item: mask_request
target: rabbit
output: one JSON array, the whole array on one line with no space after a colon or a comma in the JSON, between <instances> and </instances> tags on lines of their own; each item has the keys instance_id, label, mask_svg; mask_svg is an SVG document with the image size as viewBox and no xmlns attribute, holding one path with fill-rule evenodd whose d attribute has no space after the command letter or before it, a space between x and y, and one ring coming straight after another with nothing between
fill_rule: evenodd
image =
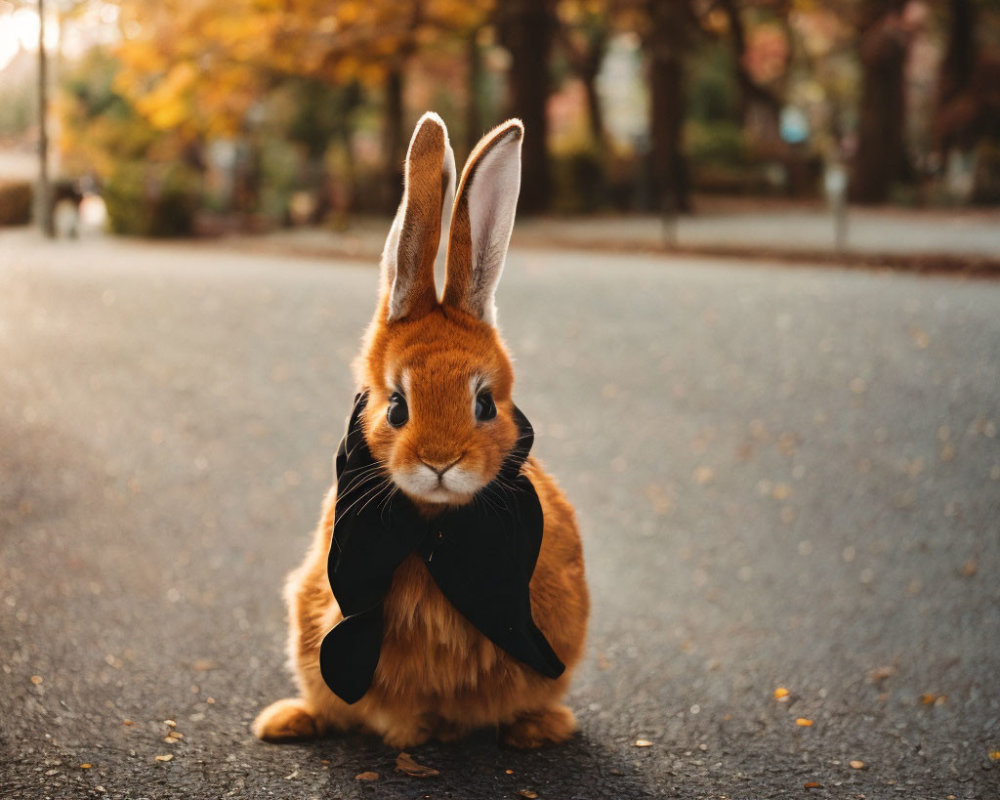
<instances>
[{"instance_id":1,"label":"rabbit","mask_svg":"<svg viewBox=\"0 0 1000 800\"><path fill-rule=\"evenodd\" d=\"M406 155L403 198L388 235L381 263L380 298L353 368L365 402L356 408L357 423L374 458L424 519L470 503L495 478L519 439L510 357L496 327L495 292L505 261L520 187L523 124L512 118L485 135L468 158L457 190L454 158L443 121L430 111L417 123ZM505 745L525 749L564 742L576 731L575 716L561 700L584 650L589 604L581 541L573 508L553 479L529 455L521 467L541 502L544 531L530 583L531 616L566 669L557 678L547 677L510 655L481 633L445 598L419 554L407 555L396 569L384 600L381 650L370 686L359 700L348 704L330 690L320 671L320 649L324 638L344 617L331 589L327 565L335 519L337 487L330 489L306 560L289 577L284 592L289 611L288 657L300 695L273 703L258 714L252 730L262 741L281 742L358 729L379 735L388 746L407 749L432 738L451 742L478 728L494 728ZM440 241L443 211L452 208L443 293L440 300L434 282L434 264Z\"/></svg>"}]
</instances>

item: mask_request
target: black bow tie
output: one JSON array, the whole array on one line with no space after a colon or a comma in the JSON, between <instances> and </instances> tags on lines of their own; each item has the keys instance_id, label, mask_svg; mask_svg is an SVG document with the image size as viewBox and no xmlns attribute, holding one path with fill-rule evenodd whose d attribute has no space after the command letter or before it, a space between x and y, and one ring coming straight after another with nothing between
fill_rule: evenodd
<instances>
[{"instance_id":1,"label":"black bow tie","mask_svg":"<svg viewBox=\"0 0 1000 800\"><path fill-rule=\"evenodd\" d=\"M382 638L382 605L397 567L410 553L419 552L439 589L453 606L494 644L547 677L557 678L565 668L531 617L529 586L543 536L543 512L530 479L519 473L534 440L530 423L515 406L514 416L519 428L519 441L504 463L498 476L466 506L448 509L429 521L421 517L413 503L395 487L370 453L359 420L367 401L367 393L357 396L347 431L336 456L337 492L334 527L328 563L329 581L344 617L323 639L320 654L321 673L331 690L349 704L360 700L371 684L379 658Z\"/></svg>"}]
</instances>

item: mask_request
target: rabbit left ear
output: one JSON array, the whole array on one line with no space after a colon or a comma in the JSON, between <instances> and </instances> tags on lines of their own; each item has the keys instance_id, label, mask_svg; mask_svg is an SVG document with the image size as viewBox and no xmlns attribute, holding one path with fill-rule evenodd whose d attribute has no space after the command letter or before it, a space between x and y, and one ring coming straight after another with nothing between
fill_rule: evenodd
<instances>
[{"instance_id":1,"label":"rabbit left ear","mask_svg":"<svg viewBox=\"0 0 1000 800\"><path fill-rule=\"evenodd\" d=\"M465 165L452 216L446 263L446 280L442 302L491 324L496 322L494 295L504 265L512 231L521 182L521 146L524 130L521 120L512 119L494 129L479 142Z\"/></svg>"},{"instance_id":2,"label":"rabbit left ear","mask_svg":"<svg viewBox=\"0 0 1000 800\"><path fill-rule=\"evenodd\" d=\"M454 193L456 168L445 125L437 114L426 112L418 123L410 142L405 164L404 195L389 233L382 256L383 304L387 322L426 313L437 304L437 295L434 283L434 263L440 243L442 213L451 204Z\"/></svg>"}]
</instances>

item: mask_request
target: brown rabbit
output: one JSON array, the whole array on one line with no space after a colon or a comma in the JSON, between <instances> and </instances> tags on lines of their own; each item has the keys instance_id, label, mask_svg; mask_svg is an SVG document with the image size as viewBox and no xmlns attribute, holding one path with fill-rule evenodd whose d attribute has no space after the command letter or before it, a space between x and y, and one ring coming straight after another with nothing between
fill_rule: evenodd
<instances>
[{"instance_id":1,"label":"brown rabbit","mask_svg":"<svg viewBox=\"0 0 1000 800\"><path fill-rule=\"evenodd\" d=\"M520 437L512 397L513 374L509 356L495 326L494 294L505 261L520 186L522 122L512 119L485 135L467 161L452 211L443 297L439 302L432 272L441 234L442 213L450 204L455 184L454 158L442 120L429 112L417 124L406 159L404 197L390 230L382 258L381 296L354 370L367 399L359 418L368 448L396 489L403 491L424 519L471 502L495 478ZM408 555L394 572L384 601L381 651L371 684L359 701L349 705L329 689L320 671L320 646L327 633L344 618L332 591L327 570L335 517L336 487L327 495L323 515L304 563L288 577L285 593L290 615L288 651L300 696L275 702L260 713L252 728L259 738L277 743L357 727L380 734L391 747L410 747L433 737L448 741L483 726L499 726L502 742L526 749L566 740L576 728L573 712L560 702L583 651L589 605L581 544L572 506L537 461L528 456L521 469L538 495L544 520L540 551L530 581L531 617L567 669L556 679L545 677L491 642L445 598L420 555Z\"/></svg>"}]
</instances>

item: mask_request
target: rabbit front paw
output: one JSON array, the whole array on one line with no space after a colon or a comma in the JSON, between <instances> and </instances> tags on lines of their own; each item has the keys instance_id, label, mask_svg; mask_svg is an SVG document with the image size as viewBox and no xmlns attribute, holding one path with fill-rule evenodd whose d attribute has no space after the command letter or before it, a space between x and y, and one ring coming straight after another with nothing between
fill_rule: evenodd
<instances>
[{"instance_id":1,"label":"rabbit front paw","mask_svg":"<svg viewBox=\"0 0 1000 800\"><path fill-rule=\"evenodd\" d=\"M520 749L532 749L563 742L570 738L576 728L576 721L573 713L566 705L556 705L543 709L524 713L508 725L501 726L500 739L503 744Z\"/></svg>"},{"instance_id":2,"label":"rabbit front paw","mask_svg":"<svg viewBox=\"0 0 1000 800\"><path fill-rule=\"evenodd\" d=\"M253 733L261 740L278 743L313 738L318 735L318 727L316 719L302 698L286 698L271 704L258 715L252 726Z\"/></svg>"}]
</instances>

